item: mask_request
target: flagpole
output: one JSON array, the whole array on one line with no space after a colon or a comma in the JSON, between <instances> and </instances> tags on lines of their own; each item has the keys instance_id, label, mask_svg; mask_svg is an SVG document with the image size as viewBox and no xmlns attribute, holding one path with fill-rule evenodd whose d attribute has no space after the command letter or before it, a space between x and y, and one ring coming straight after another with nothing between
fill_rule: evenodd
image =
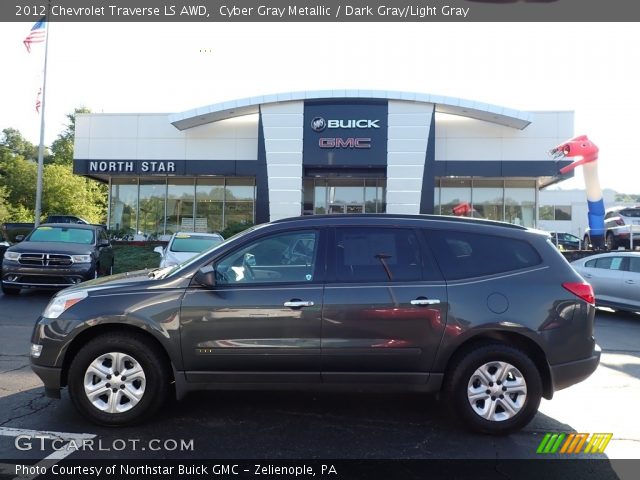
<instances>
[{"instance_id":1,"label":"flagpole","mask_svg":"<svg viewBox=\"0 0 640 480\"><path fill-rule=\"evenodd\" d=\"M46 21L45 54L43 79L42 92L41 113L40 136L40 140L38 152L37 181L36 192L35 218L34 221L36 227L38 227L40 223L42 197L43 183L44 140L45 134L45 119L46 97L47 68L48 52L48 43L49 31L51 27L50 16L50 3L49 3Z\"/></svg>"}]
</instances>

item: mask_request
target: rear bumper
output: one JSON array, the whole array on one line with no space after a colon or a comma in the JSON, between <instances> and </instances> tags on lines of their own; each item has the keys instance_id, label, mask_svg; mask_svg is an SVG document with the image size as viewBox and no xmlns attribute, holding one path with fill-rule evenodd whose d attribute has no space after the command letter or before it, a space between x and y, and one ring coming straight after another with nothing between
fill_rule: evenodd
<instances>
[{"instance_id":1,"label":"rear bumper","mask_svg":"<svg viewBox=\"0 0 640 480\"><path fill-rule=\"evenodd\" d=\"M560 364L550 366L551 376L553 391L561 390L582 381L590 376L596 369L600 361L601 351L600 347L596 344L592 356L576 361Z\"/></svg>"}]
</instances>

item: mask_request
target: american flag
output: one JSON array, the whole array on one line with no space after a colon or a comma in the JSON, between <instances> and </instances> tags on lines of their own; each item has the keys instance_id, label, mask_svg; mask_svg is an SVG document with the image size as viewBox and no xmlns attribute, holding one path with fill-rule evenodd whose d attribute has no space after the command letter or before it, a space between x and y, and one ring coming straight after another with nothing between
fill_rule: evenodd
<instances>
[{"instance_id":1,"label":"american flag","mask_svg":"<svg viewBox=\"0 0 640 480\"><path fill-rule=\"evenodd\" d=\"M40 113L40 109L42 104L40 99L42 92L42 88L40 88L37 94L37 97L35 105L36 112L39 114Z\"/></svg>"},{"instance_id":2,"label":"american flag","mask_svg":"<svg viewBox=\"0 0 640 480\"><path fill-rule=\"evenodd\" d=\"M45 17L44 17L34 24L29 33L23 42L26 48L29 53L31 52L31 43L41 43L45 41L45 30L46 26Z\"/></svg>"}]
</instances>

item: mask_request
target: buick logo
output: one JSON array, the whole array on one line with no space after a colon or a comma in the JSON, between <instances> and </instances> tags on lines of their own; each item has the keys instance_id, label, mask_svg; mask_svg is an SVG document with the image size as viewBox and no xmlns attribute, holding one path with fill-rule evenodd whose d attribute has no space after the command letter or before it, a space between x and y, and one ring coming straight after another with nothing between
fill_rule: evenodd
<instances>
[{"instance_id":1,"label":"buick logo","mask_svg":"<svg viewBox=\"0 0 640 480\"><path fill-rule=\"evenodd\" d=\"M322 117L316 117L312 119L311 123L311 127L313 131L317 132L321 132L325 130L327 126L327 124L326 120Z\"/></svg>"}]
</instances>

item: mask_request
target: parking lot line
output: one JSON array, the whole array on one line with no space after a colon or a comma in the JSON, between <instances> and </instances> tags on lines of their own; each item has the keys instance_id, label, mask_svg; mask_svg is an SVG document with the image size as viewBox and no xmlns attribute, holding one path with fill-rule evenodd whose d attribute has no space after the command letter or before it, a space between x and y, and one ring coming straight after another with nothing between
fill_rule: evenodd
<instances>
[{"instance_id":1,"label":"parking lot line","mask_svg":"<svg viewBox=\"0 0 640 480\"><path fill-rule=\"evenodd\" d=\"M60 440L66 443L73 441L77 442L80 441L93 439L97 435L85 433L74 433L36 430L5 427L0 427L0 436L14 437L25 436L46 440ZM34 465L36 467L44 467L48 470L54 465L75 451L72 449L57 449ZM4 474L15 475L15 464L10 464L2 463L0 466L0 473ZM36 474L14 477L20 480L33 480L39 476Z\"/></svg>"}]
</instances>

